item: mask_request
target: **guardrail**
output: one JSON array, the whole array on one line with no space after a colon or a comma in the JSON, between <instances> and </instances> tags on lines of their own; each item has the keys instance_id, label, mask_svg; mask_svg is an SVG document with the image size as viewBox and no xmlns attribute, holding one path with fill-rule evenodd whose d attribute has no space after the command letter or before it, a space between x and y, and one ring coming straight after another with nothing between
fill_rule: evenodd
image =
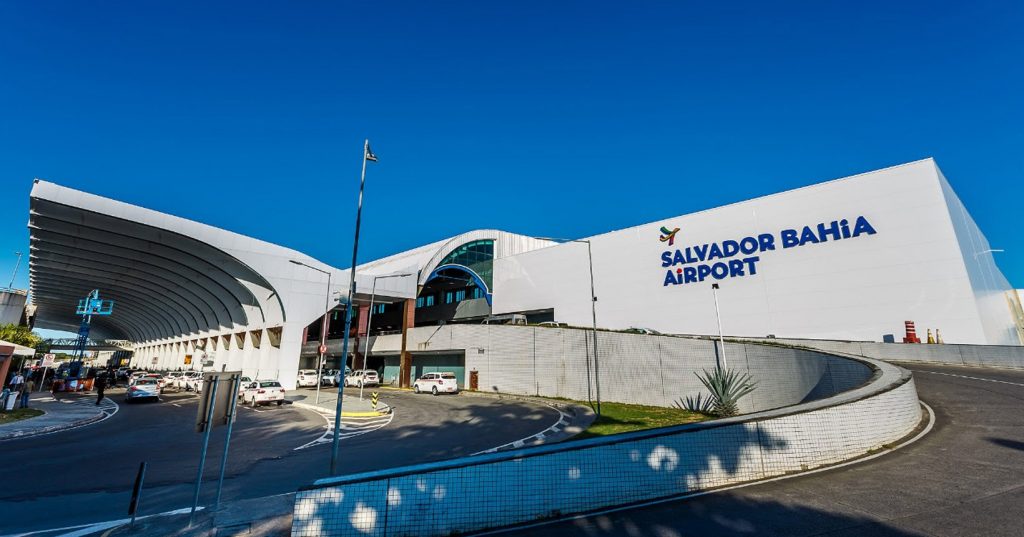
<instances>
[{"instance_id":1,"label":"guardrail","mask_svg":"<svg viewBox=\"0 0 1024 537\"><path fill-rule=\"evenodd\" d=\"M913 379L907 371L880 361L843 357L869 366L875 372L868 384L815 401L733 418L551 445L320 480L296 493L292 536L352 536L447 535L515 525L543 519L673 496L803 471L856 457L905 437L915 429L922 416Z\"/></svg>"}]
</instances>

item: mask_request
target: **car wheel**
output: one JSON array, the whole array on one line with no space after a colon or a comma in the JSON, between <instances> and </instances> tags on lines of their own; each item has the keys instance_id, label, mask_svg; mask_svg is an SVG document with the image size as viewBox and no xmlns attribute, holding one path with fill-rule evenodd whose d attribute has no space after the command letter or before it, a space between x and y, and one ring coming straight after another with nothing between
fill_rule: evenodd
<instances>
[{"instance_id":1,"label":"car wheel","mask_svg":"<svg viewBox=\"0 0 1024 537\"><path fill-rule=\"evenodd\" d=\"M420 390L417 384L414 384L413 389L413 390L415 394L419 394L420 392Z\"/></svg>"},{"instance_id":2,"label":"car wheel","mask_svg":"<svg viewBox=\"0 0 1024 537\"><path fill-rule=\"evenodd\" d=\"M282 406L283 404L283 400L279 400L276 402L277 406Z\"/></svg>"},{"instance_id":3,"label":"car wheel","mask_svg":"<svg viewBox=\"0 0 1024 537\"><path fill-rule=\"evenodd\" d=\"M436 386L433 386L431 392L432 390L432 395L437 396L439 392Z\"/></svg>"}]
</instances>

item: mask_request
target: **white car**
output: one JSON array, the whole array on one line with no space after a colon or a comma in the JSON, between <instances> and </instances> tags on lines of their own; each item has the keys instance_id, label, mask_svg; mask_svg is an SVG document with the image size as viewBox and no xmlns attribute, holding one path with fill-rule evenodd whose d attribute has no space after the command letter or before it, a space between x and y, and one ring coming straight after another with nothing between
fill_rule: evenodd
<instances>
[{"instance_id":1,"label":"white car","mask_svg":"<svg viewBox=\"0 0 1024 537\"><path fill-rule=\"evenodd\" d=\"M138 400L158 400L159 391L158 380L149 378L140 378L135 381L127 390L125 394L126 403L130 403Z\"/></svg>"},{"instance_id":2,"label":"white car","mask_svg":"<svg viewBox=\"0 0 1024 537\"><path fill-rule=\"evenodd\" d=\"M187 391L192 391L196 389L202 378L201 373L196 371L187 371L177 380L178 387Z\"/></svg>"},{"instance_id":3,"label":"white car","mask_svg":"<svg viewBox=\"0 0 1024 537\"><path fill-rule=\"evenodd\" d=\"M253 381L250 377L244 376L239 378L239 386L237 395L239 399L243 399L245 391Z\"/></svg>"},{"instance_id":4,"label":"white car","mask_svg":"<svg viewBox=\"0 0 1024 537\"><path fill-rule=\"evenodd\" d=\"M316 370L308 369L298 370L298 374L296 384L297 387L304 387L317 386L318 382L318 375Z\"/></svg>"},{"instance_id":5,"label":"white car","mask_svg":"<svg viewBox=\"0 0 1024 537\"><path fill-rule=\"evenodd\" d=\"M275 402L279 406L283 404L285 395L285 390L277 380L259 380L247 384L242 394L242 402L247 403L254 407L266 403Z\"/></svg>"},{"instance_id":6,"label":"white car","mask_svg":"<svg viewBox=\"0 0 1024 537\"><path fill-rule=\"evenodd\" d=\"M368 386L375 386L379 385L379 378L376 370L368 369L354 371L344 379L344 386L355 386L359 387Z\"/></svg>"},{"instance_id":7,"label":"white car","mask_svg":"<svg viewBox=\"0 0 1024 537\"><path fill-rule=\"evenodd\" d=\"M459 389L457 379L454 373L450 372L439 372L437 373L427 373L418 378L413 384L413 389L415 393L420 393L429 392L435 395L442 393L458 393Z\"/></svg>"}]
</instances>

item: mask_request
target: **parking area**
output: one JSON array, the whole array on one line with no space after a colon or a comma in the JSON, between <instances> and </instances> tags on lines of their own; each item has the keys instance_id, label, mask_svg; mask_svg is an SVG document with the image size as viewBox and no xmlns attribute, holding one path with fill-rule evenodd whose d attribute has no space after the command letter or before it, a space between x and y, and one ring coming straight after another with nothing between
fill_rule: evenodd
<instances>
[{"instance_id":1,"label":"parking area","mask_svg":"<svg viewBox=\"0 0 1024 537\"><path fill-rule=\"evenodd\" d=\"M198 398L193 391L160 394L158 400L124 404L125 387L109 388L106 394L122 406L117 414L102 423L37 440L30 439L7 441L5 449L26 454L0 494L0 520L18 521L17 527L0 527L4 530L33 531L59 526L48 513L62 512L61 525L97 522L123 517L139 462L149 462L140 514L161 512L190 505L202 438L194 429ZM559 420L559 413L550 407L522 401L507 401L463 394L434 396L384 388L363 390L366 398L373 390L395 411L388 424L357 435L344 430L339 452L341 473L352 473L446 459L476 453L535 434ZM316 412L288 404L240 407L233 432L224 487L224 497L235 500L290 492L328 474L331 442L319 441L334 421ZM203 482L214 483L219 468L225 428L217 428L213 431ZM315 399L315 387L287 391L292 395ZM204 485L201 503L212 501L215 485ZM320 397L333 397L337 388L324 388ZM347 396L358 398L359 388L345 388Z\"/></svg>"}]
</instances>

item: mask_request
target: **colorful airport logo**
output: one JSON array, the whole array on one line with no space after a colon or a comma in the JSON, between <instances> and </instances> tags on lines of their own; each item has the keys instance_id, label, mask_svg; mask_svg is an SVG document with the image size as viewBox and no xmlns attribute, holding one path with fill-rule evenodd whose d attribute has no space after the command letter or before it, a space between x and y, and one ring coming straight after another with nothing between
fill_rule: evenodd
<instances>
[{"instance_id":1,"label":"colorful airport logo","mask_svg":"<svg viewBox=\"0 0 1024 537\"><path fill-rule=\"evenodd\" d=\"M662 242L667 242L669 246L673 246L675 237L680 230L681 229L677 227L671 230L664 226L662 226L660 230L661 232L659 239Z\"/></svg>"}]
</instances>

